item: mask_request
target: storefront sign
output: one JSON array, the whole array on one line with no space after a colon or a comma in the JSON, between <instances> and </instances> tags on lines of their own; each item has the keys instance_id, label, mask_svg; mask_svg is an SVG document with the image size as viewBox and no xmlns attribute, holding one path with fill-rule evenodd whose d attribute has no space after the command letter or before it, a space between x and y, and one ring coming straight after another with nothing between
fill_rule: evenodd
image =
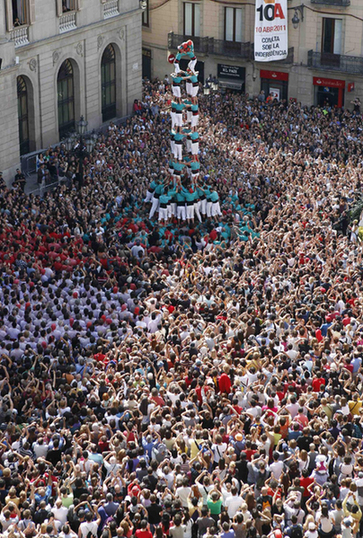
<instances>
[{"instance_id":1,"label":"storefront sign","mask_svg":"<svg viewBox=\"0 0 363 538\"><path fill-rule=\"evenodd\" d=\"M353 81L352 83L348 83L348 92L350 92L354 91L355 87L355 83Z\"/></svg>"},{"instance_id":2,"label":"storefront sign","mask_svg":"<svg viewBox=\"0 0 363 538\"><path fill-rule=\"evenodd\" d=\"M245 67L227 65L225 64L218 64L218 78L221 78L233 80L237 80L244 81L245 79Z\"/></svg>"},{"instance_id":3,"label":"storefront sign","mask_svg":"<svg viewBox=\"0 0 363 538\"><path fill-rule=\"evenodd\" d=\"M255 25L254 48L254 60L260 62L268 62L286 59L288 55L288 33L287 10L287 0L256 0L255 11Z\"/></svg>"},{"instance_id":4,"label":"storefront sign","mask_svg":"<svg viewBox=\"0 0 363 538\"><path fill-rule=\"evenodd\" d=\"M344 89L345 87L345 81L335 79L331 79L319 77L313 77L313 85L322 86L332 88L340 88Z\"/></svg>"},{"instance_id":5,"label":"storefront sign","mask_svg":"<svg viewBox=\"0 0 363 538\"><path fill-rule=\"evenodd\" d=\"M286 81L288 81L289 77L289 73L277 72L279 71L260 70L260 78L275 80Z\"/></svg>"}]
</instances>

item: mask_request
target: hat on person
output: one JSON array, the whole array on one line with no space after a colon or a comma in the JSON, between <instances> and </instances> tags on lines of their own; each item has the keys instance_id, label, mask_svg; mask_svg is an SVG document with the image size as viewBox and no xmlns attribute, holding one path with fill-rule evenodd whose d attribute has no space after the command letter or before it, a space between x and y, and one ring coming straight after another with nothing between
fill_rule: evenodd
<instances>
[{"instance_id":1,"label":"hat on person","mask_svg":"<svg viewBox=\"0 0 363 538\"><path fill-rule=\"evenodd\" d=\"M241 433L237 433L235 437L236 441L240 442L241 441L243 440L243 437Z\"/></svg>"},{"instance_id":2,"label":"hat on person","mask_svg":"<svg viewBox=\"0 0 363 538\"><path fill-rule=\"evenodd\" d=\"M347 517L343 519L343 524L347 527L351 526L351 521L349 517Z\"/></svg>"}]
</instances>

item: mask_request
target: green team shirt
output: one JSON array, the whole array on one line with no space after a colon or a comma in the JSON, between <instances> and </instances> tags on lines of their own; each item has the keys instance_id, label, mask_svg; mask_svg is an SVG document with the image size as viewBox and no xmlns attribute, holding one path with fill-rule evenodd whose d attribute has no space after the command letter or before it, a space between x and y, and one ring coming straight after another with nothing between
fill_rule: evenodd
<instances>
[{"instance_id":1,"label":"green team shirt","mask_svg":"<svg viewBox=\"0 0 363 538\"><path fill-rule=\"evenodd\" d=\"M177 192L176 196L177 202L185 202L185 196L183 192L182 191L178 191L180 192Z\"/></svg>"}]
</instances>

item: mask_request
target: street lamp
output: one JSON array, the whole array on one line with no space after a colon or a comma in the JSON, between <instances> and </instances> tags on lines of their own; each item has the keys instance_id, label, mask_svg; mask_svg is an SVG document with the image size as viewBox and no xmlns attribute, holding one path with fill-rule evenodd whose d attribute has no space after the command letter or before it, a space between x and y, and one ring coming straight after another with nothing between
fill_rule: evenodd
<instances>
[{"instance_id":1,"label":"street lamp","mask_svg":"<svg viewBox=\"0 0 363 538\"><path fill-rule=\"evenodd\" d=\"M92 138L90 137L86 139L86 145L87 153L92 153L94 147L94 143Z\"/></svg>"},{"instance_id":2,"label":"street lamp","mask_svg":"<svg viewBox=\"0 0 363 538\"><path fill-rule=\"evenodd\" d=\"M212 97L214 93L215 95L219 88L219 82L217 78L210 75L205 84L203 87L203 93L205 96L209 96L210 113L210 117L212 114Z\"/></svg>"},{"instance_id":3,"label":"street lamp","mask_svg":"<svg viewBox=\"0 0 363 538\"><path fill-rule=\"evenodd\" d=\"M65 140L64 143L67 152L72 153L77 157L78 161L78 166L79 188L83 187L83 179L84 175L83 166L83 161L84 157L92 152L98 138L99 137L95 134L89 136L84 140L84 135L86 134L88 123L81 115L80 121L76 123L77 127L77 131L78 135L74 133Z\"/></svg>"},{"instance_id":4,"label":"street lamp","mask_svg":"<svg viewBox=\"0 0 363 538\"><path fill-rule=\"evenodd\" d=\"M77 122L77 130L79 135L82 136L86 133L87 125L88 127L88 122L85 120L84 119L83 115L82 115L79 122Z\"/></svg>"},{"instance_id":5,"label":"street lamp","mask_svg":"<svg viewBox=\"0 0 363 538\"><path fill-rule=\"evenodd\" d=\"M210 87L208 82L207 81L203 87L203 94L206 96L210 95Z\"/></svg>"},{"instance_id":6,"label":"street lamp","mask_svg":"<svg viewBox=\"0 0 363 538\"><path fill-rule=\"evenodd\" d=\"M304 20L304 4L300 5L302 6L298 6L294 7L295 11L293 16L292 18L292 22L294 29L297 29L300 22L299 13L300 13L302 23Z\"/></svg>"}]
</instances>

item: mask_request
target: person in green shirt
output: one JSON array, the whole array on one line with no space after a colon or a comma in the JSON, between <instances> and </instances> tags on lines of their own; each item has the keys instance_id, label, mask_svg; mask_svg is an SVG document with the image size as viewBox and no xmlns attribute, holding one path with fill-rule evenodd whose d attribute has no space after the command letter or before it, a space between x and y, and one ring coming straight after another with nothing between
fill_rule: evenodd
<instances>
[{"instance_id":1,"label":"person in green shirt","mask_svg":"<svg viewBox=\"0 0 363 538\"><path fill-rule=\"evenodd\" d=\"M185 199L185 195L180 186L177 190L176 196L177 210L177 217L178 221L182 220L185 221L186 217Z\"/></svg>"},{"instance_id":2,"label":"person in green shirt","mask_svg":"<svg viewBox=\"0 0 363 538\"><path fill-rule=\"evenodd\" d=\"M221 215L221 213L219 199L218 193L216 191L212 191L211 194L210 199L212 203L211 212L212 219L213 218Z\"/></svg>"},{"instance_id":3,"label":"person in green shirt","mask_svg":"<svg viewBox=\"0 0 363 538\"><path fill-rule=\"evenodd\" d=\"M172 131L172 135L174 140L174 158L181 162L182 160L182 142L186 135L183 133L178 131L176 132Z\"/></svg>"},{"instance_id":4,"label":"person in green shirt","mask_svg":"<svg viewBox=\"0 0 363 538\"><path fill-rule=\"evenodd\" d=\"M207 199L205 191L203 188L204 187L198 187L199 204L199 208L201 215L205 217L205 216L207 212L207 208L206 203L207 205Z\"/></svg>"},{"instance_id":5,"label":"person in green shirt","mask_svg":"<svg viewBox=\"0 0 363 538\"><path fill-rule=\"evenodd\" d=\"M160 196L159 201L159 218L158 216L159 223L164 223L166 224L168 220L168 206L170 199L169 195L165 192L163 191Z\"/></svg>"},{"instance_id":6,"label":"person in green shirt","mask_svg":"<svg viewBox=\"0 0 363 538\"><path fill-rule=\"evenodd\" d=\"M184 196L185 194L186 206L186 218L188 221L188 223L194 223L194 215L195 203L198 196L197 192L192 188L188 189L183 188Z\"/></svg>"},{"instance_id":7,"label":"person in green shirt","mask_svg":"<svg viewBox=\"0 0 363 538\"><path fill-rule=\"evenodd\" d=\"M218 523L220 512L221 514L222 504L222 494L216 489L212 489L209 493L207 499L207 506L210 512L211 517Z\"/></svg>"},{"instance_id":8,"label":"person in green shirt","mask_svg":"<svg viewBox=\"0 0 363 538\"><path fill-rule=\"evenodd\" d=\"M157 182L154 180L153 179L150 183L146 196L144 200L144 203L147 203L152 201L153 194L157 185Z\"/></svg>"},{"instance_id":9,"label":"person in green shirt","mask_svg":"<svg viewBox=\"0 0 363 538\"><path fill-rule=\"evenodd\" d=\"M168 190L169 201L168 204L168 218L172 218L177 216L176 201L176 189L173 185L173 187L170 186Z\"/></svg>"},{"instance_id":10,"label":"person in green shirt","mask_svg":"<svg viewBox=\"0 0 363 538\"><path fill-rule=\"evenodd\" d=\"M163 183L158 183L156 187L155 188L152 200L152 204L149 215L149 219L151 219L159 207L159 200L160 196L162 193L164 188Z\"/></svg>"}]
</instances>

